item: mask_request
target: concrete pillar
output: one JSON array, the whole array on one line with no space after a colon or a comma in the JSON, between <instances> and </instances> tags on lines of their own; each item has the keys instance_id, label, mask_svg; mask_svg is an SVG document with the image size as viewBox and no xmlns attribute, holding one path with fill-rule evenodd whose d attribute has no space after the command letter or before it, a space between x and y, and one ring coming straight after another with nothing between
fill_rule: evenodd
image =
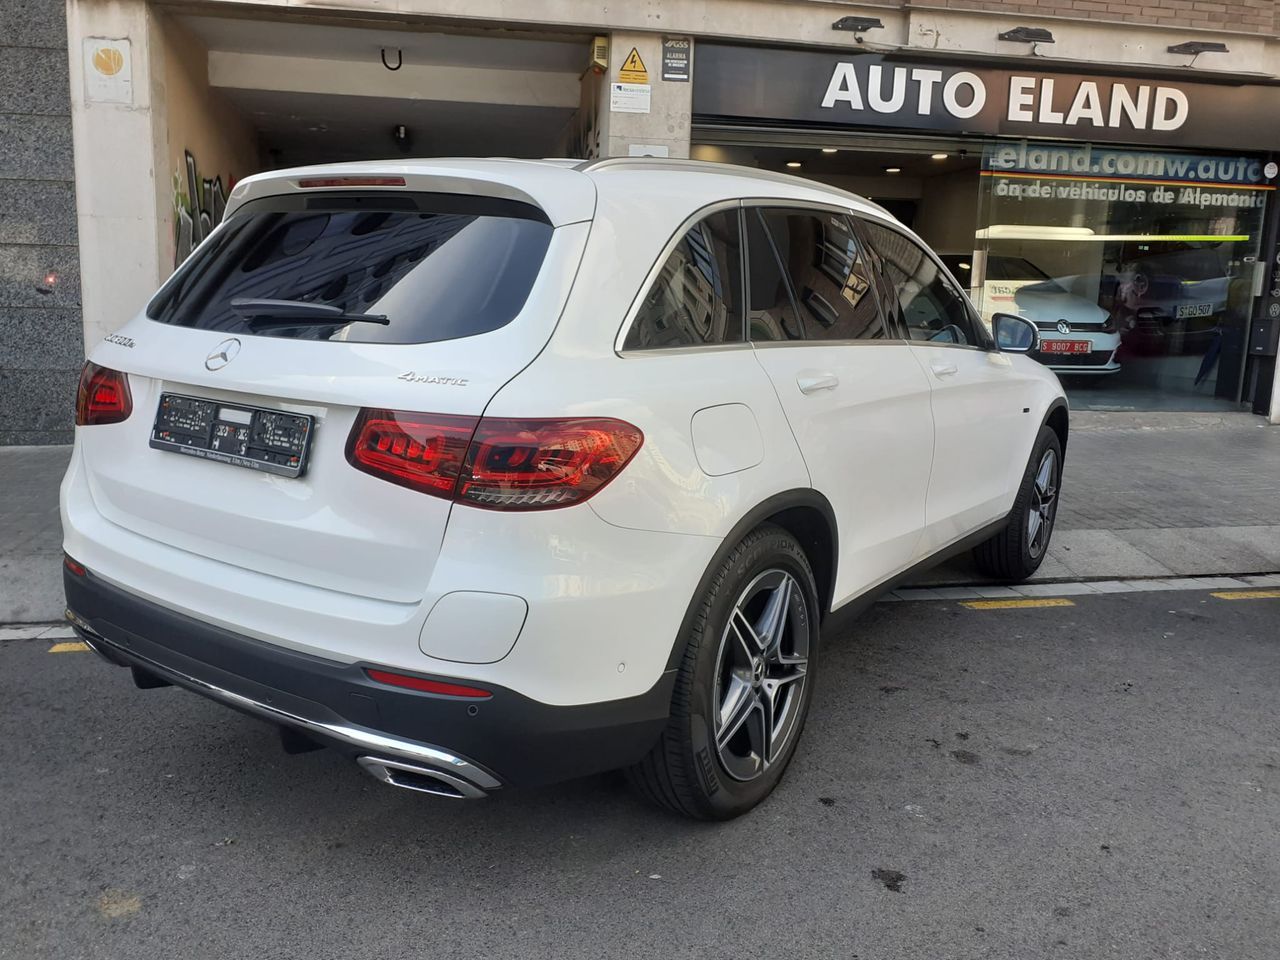
<instances>
[{"instance_id":1,"label":"concrete pillar","mask_svg":"<svg viewBox=\"0 0 1280 960\"><path fill-rule=\"evenodd\" d=\"M608 157L665 152L671 158L688 158L690 146L692 77L686 82L662 80L662 35L636 32L614 32L611 36L609 60L608 83L603 91L599 107L602 154ZM647 112L629 112L616 108L623 105L616 102L613 85L620 82L620 71L634 47L647 69L649 84L649 108ZM693 42L690 38L689 55L693 57Z\"/></svg>"},{"instance_id":2,"label":"concrete pillar","mask_svg":"<svg viewBox=\"0 0 1280 960\"><path fill-rule=\"evenodd\" d=\"M157 113L163 114L163 105L153 103L153 77L156 72L156 53L153 49L153 15L144 0L67 0L67 22L77 214L85 343L88 348L120 326L145 304L160 282L162 236L169 191L163 137L157 135Z\"/></svg>"}]
</instances>

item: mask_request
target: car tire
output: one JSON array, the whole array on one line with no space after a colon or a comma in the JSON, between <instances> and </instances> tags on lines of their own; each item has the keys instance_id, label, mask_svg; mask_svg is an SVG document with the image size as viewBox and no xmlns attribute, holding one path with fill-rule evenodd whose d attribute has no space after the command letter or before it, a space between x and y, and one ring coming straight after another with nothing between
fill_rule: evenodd
<instances>
[{"instance_id":1,"label":"car tire","mask_svg":"<svg viewBox=\"0 0 1280 960\"><path fill-rule=\"evenodd\" d=\"M1047 426L1042 426L1019 488L1007 525L1002 531L976 547L972 554L977 568L985 575L1012 582L1025 580L1035 573L1046 556L1056 517L1063 461L1062 445L1056 432Z\"/></svg>"},{"instance_id":2,"label":"car tire","mask_svg":"<svg viewBox=\"0 0 1280 960\"><path fill-rule=\"evenodd\" d=\"M808 559L795 537L779 527L766 523L744 538L717 568L696 607L686 634L667 727L649 754L626 773L637 792L654 803L695 819L726 820L750 811L773 791L793 756L803 728L816 679L820 614L816 582Z\"/></svg>"}]
</instances>

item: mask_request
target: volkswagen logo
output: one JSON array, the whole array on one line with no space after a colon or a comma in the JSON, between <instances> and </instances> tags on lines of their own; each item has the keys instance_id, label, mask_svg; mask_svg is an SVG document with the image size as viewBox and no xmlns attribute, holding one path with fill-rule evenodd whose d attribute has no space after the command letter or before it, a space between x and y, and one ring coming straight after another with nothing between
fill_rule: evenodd
<instances>
[{"instance_id":1,"label":"volkswagen logo","mask_svg":"<svg viewBox=\"0 0 1280 960\"><path fill-rule=\"evenodd\" d=\"M210 371L217 371L223 368L235 358L241 348L241 341L236 338L228 338L217 345L205 360L206 369Z\"/></svg>"},{"instance_id":2,"label":"volkswagen logo","mask_svg":"<svg viewBox=\"0 0 1280 960\"><path fill-rule=\"evenodd\" d=\"M1062 334L1067 334L1071 333L1071 325L1066 319L1061 319L1057 322L1056 327L1057 331Z\"/></svg>"}]
</instances>

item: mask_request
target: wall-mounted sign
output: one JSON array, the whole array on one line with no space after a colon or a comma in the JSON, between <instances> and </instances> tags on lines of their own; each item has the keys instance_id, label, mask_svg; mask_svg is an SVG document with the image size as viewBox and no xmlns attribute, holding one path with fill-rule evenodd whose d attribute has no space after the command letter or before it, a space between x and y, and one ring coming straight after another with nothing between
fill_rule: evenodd
<instances>
[{"instance_id":1,"label":"wall-mounted sign","mask_svg":"<svg viewBox=\"0 0 1280 960\"><path fill-rule=\"evenodd\" d=\"M649 83L648 71L636 47L633 47L619 69L618 80L623 83L644 84Z\"/></svg>"},{"instance_id":2,"label":"wall-mounted sign","mask_svg":"<svg viewBox=\"0 0 1280 960\"><path fill-rule=\"evenodd\" d=\"M92 37L83 39L83 70L86 101L128 104L133 103L131 51L129 38L115 39Z\"/></svg>"},{"instance_id":3,"label":"wall-mounted sign","mask_svg":"<svg viewBox=\"0 0 1280 960\"><path fill-rule=\"evenodd\" d=\"M610 112L650 114L651 106L651 86L647 84L625 83L611 83L610 88Z\"/></svg>"},{"instance_id":4,"label":"wall-mounted sign","mask_svg":"<svg viewBox=\"0 0 1280 960\"><path fill-rule=\"evenodd\" d=\"M693 43L687 38L663 38L662 81L686 82L690 81L690 55Z\"/></svg>"},{"instance_id":5,"label":"wall-mounted sign","mask_svg":"<svg viewBox=\"0 0 1280 960\"><path fill-rule=\"evenodd\" d=\"M1183 146L1280 149L1280 124L1262 124L1259 119L1272 115L1280 89L1258 85L1233 85L1004 69L906 60L897 56L699 44L699 73L694 82L693 109L696 121L727 120L781 124L805 123L829 128L858 127Z\"/></svg>"}]
</instances>

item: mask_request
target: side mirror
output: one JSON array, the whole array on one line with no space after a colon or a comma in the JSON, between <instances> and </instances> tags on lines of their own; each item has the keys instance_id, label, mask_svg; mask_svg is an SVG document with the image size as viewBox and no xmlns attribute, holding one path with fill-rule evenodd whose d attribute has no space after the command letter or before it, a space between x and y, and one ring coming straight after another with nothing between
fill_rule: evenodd
<instances>
[{"instance_id":1,"label":"side mirror","mask_svg":"<svg viewBox=\"0 0 1280 960\"><path fill-rule=\"evenodd\" d=\"M992 319L993 328L997 345L1002 352L1015 353L1030 353L1039 347L1039 332L1034 323L1020 316L1002 313L995 313Z\"/></svg>"}]
</instances>

